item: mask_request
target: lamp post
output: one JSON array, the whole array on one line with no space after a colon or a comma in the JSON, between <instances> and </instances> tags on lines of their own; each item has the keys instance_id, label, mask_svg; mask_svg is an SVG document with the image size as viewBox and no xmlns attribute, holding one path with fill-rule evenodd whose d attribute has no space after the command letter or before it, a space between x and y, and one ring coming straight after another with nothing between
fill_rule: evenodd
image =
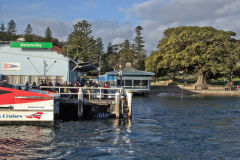
<instances>
[{"instance_id":1,"label":"lamp post","mask_svg":"<svg viewBox=\"0 0 240 160\"><path fill-rule=\"evenodd\" d=\"M119 65L120 71L119 70L120 83L120 87L122 87L122 67L123 66Z\"/></svg>"}]
</instances>

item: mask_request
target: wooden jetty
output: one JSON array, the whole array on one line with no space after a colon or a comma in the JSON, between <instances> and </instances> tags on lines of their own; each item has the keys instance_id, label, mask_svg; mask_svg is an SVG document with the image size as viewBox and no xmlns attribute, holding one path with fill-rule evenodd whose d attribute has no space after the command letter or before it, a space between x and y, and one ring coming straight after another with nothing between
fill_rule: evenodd
<instances>
[{"instance_id":1,"label":"wooden jetty","mask_svg":"<svg viewBox=\"0 0 240 160\"><path fill-rule=\"evenodd\" d=\"M55 96L54 103L54 107L55 117L65 120L77 120L82 119L108 117L121 118L125 117L130 119L132 116L132 94L131 90L126 89L122 88L114 88L92 87L64 87L56 86L52 87L48 86L41 86L41 89L47 89L56 92L58 96Z\"/></svg>"}]
</instances>

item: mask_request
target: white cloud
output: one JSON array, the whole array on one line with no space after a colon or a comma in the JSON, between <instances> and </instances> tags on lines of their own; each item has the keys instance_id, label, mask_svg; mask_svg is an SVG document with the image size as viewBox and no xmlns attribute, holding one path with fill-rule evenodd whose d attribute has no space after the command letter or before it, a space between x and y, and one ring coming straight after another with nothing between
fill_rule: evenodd
<instances>
[{"instance_id":1,"label":"white cloud","mask_svg":"<svg viewBox=\"0 0 240 160\"><path fill-rule=\"evenodd\" d=\"M146 48L148 53L156 48L158 43L162 36L164 30L170 27L175 27L183 25L213 26L218 29L230 30L240 34L240 22L238 21L240 18L240 0L167 0L145 0L147 1L137 4L133 5L132 7L125 10L126 16L136 16L140 21L144 29L144 38L146 42Z\"/></svg>"},{"instance_id":2,"label":"white cloud","mask_svg":"<svg viewBox=\"0 0 240 160\"><path fill-rule=\"evenodd\" d=\"M50 28L52 32L52 36L54 37L57 37L60 41L64 41L66 40L68 35L70 32L71 27L71 23L64 22L51 19L45 19L43 20L39 20L35 21L32 23L33 33L37 34L38 35L44 36L45 34L45 29L46 31L47 27L51 27Z\"/></svg>"},{"instance_id":3,"label":"white cloud","mask_svg":"<svg viewBox=\"0 0 240 160\"><path fill-rule=\"evenodd\" d=\"M113 44L121 43L125 40L127 39L131 40L134 33L134 27L133 27L129 24L128 23L120 24L116 22L104 20L97 20L89 23L93 24L92 25L93 31L95 37L102 37L103 39L104 44L106 45L110 42Z\"/></svg>"},{"instance_id":4,"label":"white cloud","mask_svg":"<svg viewBox=\"0 0 240 160\"><path fill-rule=\"evenodd\" d=\"M125 40L127 39L131 40L135 32L134 31L135 28L130 25L129 23L119 24L116 22L104 20L97 20L88 22L92 25L93 35L95 38L102 37L105 48L110 41L112 44L116 44L121 43ZM44 36L46 28L49 26L52 32L53 37L55 37L62 41L66 41L69 34L71 33L73 25L80 21L82 21L82 19L76 19L71 22L64 22L51 19L40 20L32 22L33 33L43 36Z\"/></svg>"},{"instance_id":5,"label":"white cloud","mask_svg":"<svg viewBox=\"0 0 240 160\"><path fill-rule=\"evenodd\" d=\"M121 8L120 10L126 14L130 22L120 23L116 21L102 20L93 20L88 22L92 24L93 34L95 38L102 37L105 48L110 41L114 44L121 43L126 39L132 41L135 35L135 28L137 24L132 24L137 21L139 25L143 26L143 34L148 56L151 51L156 49L157 45L163 34L164 30L170 27L176 27L182 25L212 26L218 29L231 30L237 33L240 33L240 0L147 0L141 3L135 4L131 7L125 10ZM59 40L66 40L72 28L72 25L83 19L79 18L69 22L65 22L51 19L37 20L31 23L34 33L44 36L45 29L49 26L53 32L53 36L59 38Z\"/></svg>"}]
</instances>

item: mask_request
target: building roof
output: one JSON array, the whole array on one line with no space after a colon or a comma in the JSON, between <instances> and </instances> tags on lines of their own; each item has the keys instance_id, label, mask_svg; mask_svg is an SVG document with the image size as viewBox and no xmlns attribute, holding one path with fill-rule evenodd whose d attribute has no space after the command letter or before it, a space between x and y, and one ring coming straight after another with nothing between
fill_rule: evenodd
<instances>
[{"instance_id":1,"label":"building roof","mask_svg":"<svg viewBox=\"0 0 240 160\"><path fill-rule=\"evenodd\" d=\"M151 72L147 72L139 70L137 70L133 68L132 67L130 63L127 63L126 66L122 71L122 75L125 76L154 76L155 74ZM117 70L115 71L107 72L108 75L119 75L120 71L121 70Z\"/></svg>"},{"instance_id":2,"label":"building roof","mask_svg":"<svg viewBox=\"0 0 240 160\"><path fill-rule=\"evenodd\" d=\"M65 55L65 51L57 46L55 45L53 45L51 49L57 52Z\"/></svg>"},{"instance_id":3,"label":"building roof","mask_svg":"<svg viewBox=\"0 0 240 160\"><path fill-rule=\"evenodd\" d=\"M98 69L97 68L97 66L89 62L80 62L82 63L77 63L73 70L77 70L82 72L86 72L94 70Z\"/></svg>"}]
</instances>

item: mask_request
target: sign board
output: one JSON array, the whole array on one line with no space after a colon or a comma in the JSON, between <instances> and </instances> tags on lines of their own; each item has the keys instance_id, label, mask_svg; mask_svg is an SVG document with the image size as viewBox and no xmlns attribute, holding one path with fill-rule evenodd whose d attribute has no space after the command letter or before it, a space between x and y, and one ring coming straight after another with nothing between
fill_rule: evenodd
<instances>
[{"instance_id":1,"label":"sign board","mask_svg":"<svg viewBox=\"0 0 240 160\"><path fill-rule=\"evenodd\" d=\"M53 121L54 119L53 111L15 111L11 110L7 111L6 110L4 111L0 111L0 121Z\"/></svg>"},{"instance_id":2,"label":"sign board","mask_svg":"<svg viewBox=\"0 0 240 160\"><path fill-rule=\"evenodd\" d=\"M52 48L52 42L10 42L10 47L13 48Z\"/></svg>"},{"instance_id":3,"label":"sign board","mask_svg":"<svg viewBox=\"0 0 240 160\"><path fill-rule=\"evenodd\" d=\"M20 71L20 63L16 62L3 62L2 65L2 71Z\"/></svg>"},{"instance_id":4,"label":"sign board","mask_svg":"<svg viewBox=\"0 0 240 160\"><path fill-rule=\"evenodd\" d=\"M52 100L47 100L45 101L35 102L27 103L13 104L14 108L14 110L28 110L43 111L53 111L54 101Z\"/></svg>"}]
</instances>

